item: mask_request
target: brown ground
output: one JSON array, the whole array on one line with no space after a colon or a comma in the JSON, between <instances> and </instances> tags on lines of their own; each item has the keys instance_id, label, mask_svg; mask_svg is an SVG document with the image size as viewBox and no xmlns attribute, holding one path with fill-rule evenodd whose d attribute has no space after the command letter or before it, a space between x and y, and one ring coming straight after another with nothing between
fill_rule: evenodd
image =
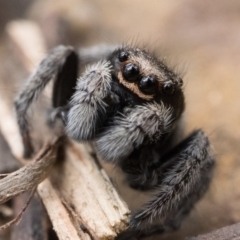
<instances>
[{"instance_id":1,"label":"brown ground","mask_svg":"<svg viewBox=\"0 0 240 240\"><path fill-rule=\"evenodd\" d=\"M126 42L148 43L150 47L154 46L161 57L169 59L172 66L177 65L184 73L186 100L187 105L185 115L186 123L186 134L196 128L203 128L210 138L215 150L217 165L213 181L208 192L184 222L181 229L176 233L160 238L164 239L183 239L187 236L192 236L210 231L240 221L240 190L238 183L240 183L240 150L239 146L240 138L240 51L240 2L235 0L216 0L208 1L196 0L160 1L156 0L146 1L133 0L111 1L104 0L96 2L84 0L55 1L37 0L33 5L29 5L29 1L21 1L26 6L17 8L16 1L3 0L0 4L0 27L2 31L5 23L14 17L26 16L39 22L44 27L44 31L48 39L49 47L61 42L86 46L101 42L119 43ZM121 192L126 200L145 197L136 192L126 193L122 188ZM47 30L59 21L59 15L63 24L53 33ZM113 179L117 178L115 173ZM136 205L132 201L131 205Z\"/></svg>"}]
</instances>

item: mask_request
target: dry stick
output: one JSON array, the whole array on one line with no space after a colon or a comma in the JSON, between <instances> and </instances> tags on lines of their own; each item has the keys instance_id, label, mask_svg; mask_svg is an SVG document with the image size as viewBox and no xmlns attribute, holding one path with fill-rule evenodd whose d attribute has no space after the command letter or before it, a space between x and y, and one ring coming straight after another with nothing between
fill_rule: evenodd
<instances>
[{"instance_id":1,"label":"dry stick","mask_svg":"<svg viewBox=\"0 0 240 240\"><path fill-rule=\"evenodd\" d=\"M5 202L10 199L22 193L35 188L41 182L47 177L50 171L55 160L55 154L56 148L58 144L58 140L52 145L47 145L33 161L16 171L12 173L8 174L8 176L0 180L0 204Z\"/></svg>"},{"instance_id":2,"label":"dry stick","mask_svg":"<svg viewBox=\"0 0 240 240\"><path fill-rule=\"evenodd\" d=\"M82 229L76 229L81 239L114 239L115 235L124 230L128 226L129 211L126 205L119 196L104 171L99 169L95 162L83 145L70 145L67 148L67 157L62 166L61 170L64 174L64 176L57 172L53 178L53 182L59 182L58 189L59 193L63 196L67 203L73 205L76 209L76 214L81 221ZM46 192L41 192L41 184L38 188L38 192L42 199L59 239L65 239L65 230L71 236L70 239L75 239L71 234L72 224L67 215L61 202L50 182L47 180L42 183ZM10 23L7 29L11 40L15 43L15 49L19 49L18 53L20 53L22 61L24 62L27 69L29 69L27 62L31 62L32 66L36 65L35 59L31 59L31 54L28 54L29 49L39 49L34 47L35 42L29 41L37 37L32 37L28 34L25 35L29 37L24 40L28 42L27 46L21 43L24 41L23 34L18 33L22 31L25 33L31 29L31 27L37 28L35 24L24 22ZM61 224L58 220L58 211L68 223ZM20 148L16 151L14 145L11 145L12 151L19 157ZM59 208L52 207L51 201L58 203ZM7 136L6 139L11 142L11 137ZM41 31L32 31L33 35ZM43 38L40 34L37 38ZM25 59L27 55L29 59Z\"/></svg>"}]
</instances>

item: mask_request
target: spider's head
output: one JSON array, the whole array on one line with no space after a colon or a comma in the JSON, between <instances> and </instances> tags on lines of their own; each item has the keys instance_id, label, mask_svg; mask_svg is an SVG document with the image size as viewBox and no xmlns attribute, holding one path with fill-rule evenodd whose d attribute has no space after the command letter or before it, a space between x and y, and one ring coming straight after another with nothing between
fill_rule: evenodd
<instances>
[{"instance_id":1,"label":"spider's head","mask_svg":"<svg viewBox=\"0 0 240 240\"><path fill-rule=\"evenodd\" d=\"M184 97L182 89L182 80L161 61L152 54L139 48L124 47L116 50L110 55L109 60L111 63L111 91L119 97L119 104L118 109L115 115L111 116L110 121L110 126L107 125L98 137L96 144L98 152L107 161L115 161L126 159L144 146L149 150L153 146L162 146L174 128L184 109Z\"/></svg>"},{"instance_id":2,"label":"spider's head","mask_svg":"<svg viewBox=\"0 0 240 240\"><path fill-rule=\"evenodd\" d=\"M161 61L151 53L141 49L137 48L126 47L122 47L113 52L110 58L113 68L112 74L114 79L118 82L122 89L126 91L132 95L142 103L153 102L162 103L167 106L172 108L174 111L174 118L178 119L182 113L184 109L184 98L182 88L183 82L181 78L171 70Z\"/></svg>"}]
</instances>

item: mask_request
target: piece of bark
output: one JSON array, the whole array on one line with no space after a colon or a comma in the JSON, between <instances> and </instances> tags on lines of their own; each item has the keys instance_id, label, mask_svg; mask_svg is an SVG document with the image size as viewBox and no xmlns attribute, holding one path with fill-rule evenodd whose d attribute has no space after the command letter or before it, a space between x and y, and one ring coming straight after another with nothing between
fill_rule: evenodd
<instances>
[{"instance_id":1,"label":"piece of bark","mask_svg":"<svg viewBox=\"0 0 240 240\"><path fill-rule=\"evenodd\" d=\"M15 225L12 227L11 236L11 240L19 240L17 239L26 240L47 240L47 225L46 214L44 210L41 202L38 196L34 195L26 210L23 214L22 218L19 224ZM17 196L14 200L13 207L15 215L19 214L19 213L24 205L27 201L30 195L29 193L25 193L19 196Z\"/></svg>"},{"instance_id":2,"label":"piece of bark","mask_svg":"<svg viewBox=\"0 0 240 240\"><path fill-rule=\"evenodd\" d=\"M62 164L62 172L64 176L59 173L52 178L53 183L59 182L58 187L58 193L47 180L43 182L44 187L39 186L38 192L45 206L59 239L65 239L65 233L73 233L73 222L78 235L78 239L113 239L120 232L128 227L129 210L116 191L104 171L100 169L83 145L68 144L66 148L67 155ZM38 47L35 48L36 42L30 41L37 38L29 35L36 34L43 39L39 31L31 31L32 27L37 28L37 25L19 21L18 23L11 24L7 27L7 31L10 38L15 45L14 51L18 54L21 61L26 62L25 67L30 71L32 66L36 65L39 58L27 53L30 49L38 49ZM8 131L5 131L4 136L9 144L14 155L21 159L22 151L21 141L15 120L12 112L8 109L4 109L6 113L9 117L13 126L14 132L18 139L13 141ZM72 209L69 213L72 219L72 223L69 219L68 224L63 224L58 220L59 216L66 216L66 209ZM29 30L31 33L25 34L28 39L24 39L24 33ZM0 126L4 127L4 121L0 122ZM60 211L58 215L53 209ZM66 207L60 201L61 197ZM70 235L70 239L77 238ZM21 44L26 40L27 44ZM58 207L52 207L56 203ZM16 146L12 143L17 142ZM30 66L28 62L32 63Z\"/></svg>"}]
</instances>

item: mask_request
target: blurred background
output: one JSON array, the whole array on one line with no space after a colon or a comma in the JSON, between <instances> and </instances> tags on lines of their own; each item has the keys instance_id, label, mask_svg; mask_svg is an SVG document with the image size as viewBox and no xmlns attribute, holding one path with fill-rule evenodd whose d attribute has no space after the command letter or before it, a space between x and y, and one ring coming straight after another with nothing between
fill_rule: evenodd
<instances>
[{"instance_id":1,"label":"blurred background","mask_svg":"<svg viewBox=\"0 0 240 240\"><path fill-rule=\"evenodd\" d=\"M186 97L186 109L185 113L186 135L196 128L202 128L210 138L213 146L217 162L214 177L210 189L183 223L181 229L177 232L159 237L154 239L184 239L188 236L194 236L214 230L240 221L240 146L240 40L240 2L235 0L214 0L210 1L194 0L170 0L166 1L152 0L91 1L85 0L37 0L33 1L27 0L16 1L12 0L0 0L0 77L7 87L8 82L13 76L21 82L25 77L24 73L13 71L11 65L12 58L9 53L10 46L5 31L6 26L10 20L26 19L38 22L44 34L49 49L59 44L68 44L76 46L89 46L100 43L132 43L145 44L155 49L156 53L172 67L176 67L184 76L184 89ZM144 201L145 197L137 192L127 190L122 184L122 180L118 176L118 171L111 175L123 197L133 209L137 206L131 199L139 199ZM4 155L6 148L2 146L0 155L6 159L10 156ZM11 92L11 85L6 89ZM13 94L18 90L14 87Z\"/></svg>"}]
</instances>

